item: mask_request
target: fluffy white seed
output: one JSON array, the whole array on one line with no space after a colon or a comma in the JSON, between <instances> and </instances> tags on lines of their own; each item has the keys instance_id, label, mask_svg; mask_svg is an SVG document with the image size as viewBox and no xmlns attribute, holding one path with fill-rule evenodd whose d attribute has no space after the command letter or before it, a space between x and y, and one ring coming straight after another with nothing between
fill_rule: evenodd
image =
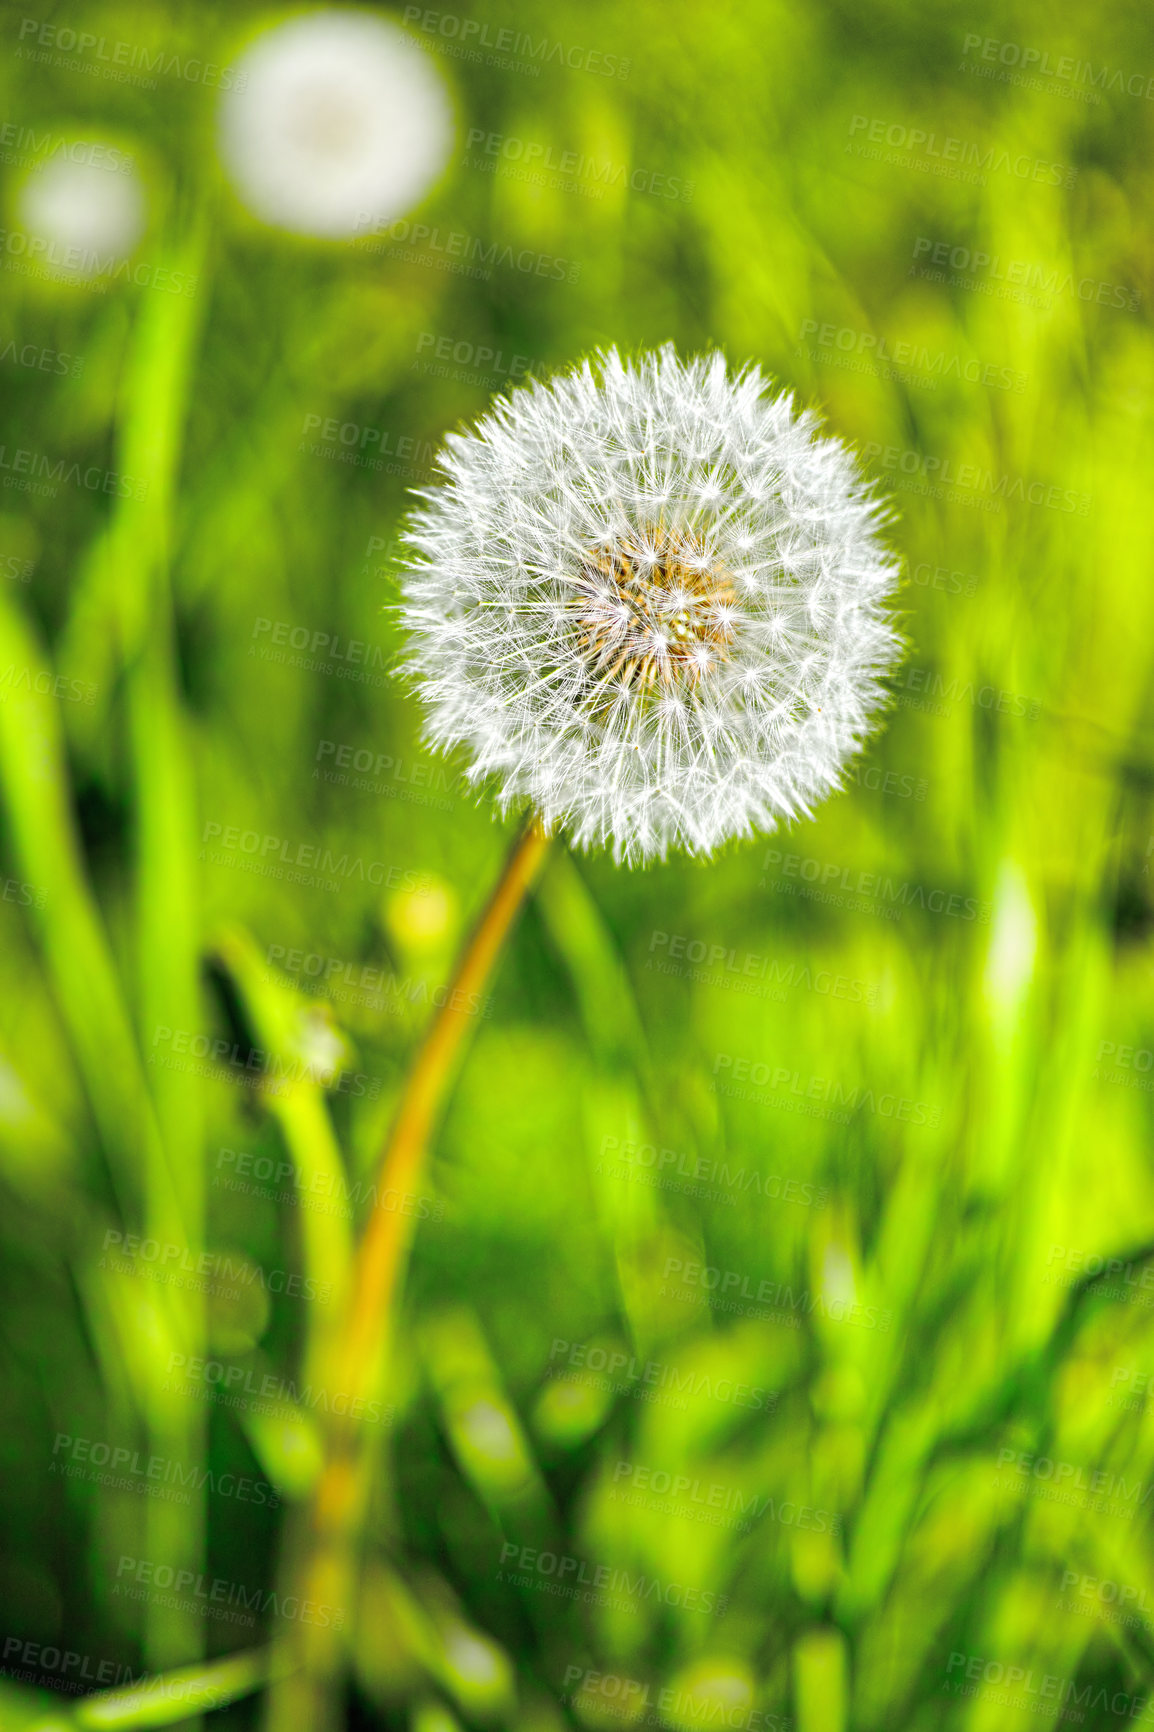
<instances>
[{"instance_id":1,"label":"fluffy white seed","mask_svg":"<svg viewBox=\"0 0 1154 1732\"><path fill-rule=\"evenodd\" d=\"M805 814L836 786L887 701L882 681L901 647L887 608L900 571L879 533L884 511L840 440L818 436L818 418L772 387L755 366L732 376L718 352L684 362L668 347L627 363L613 350L498 401L470 432L449 435L439 460L445 480L424 492L406 535L415 553L405 576L403 616L412 636L407 665L427 709L426 737L437 749L466 748L473 782L492 777L500 807L526 804L582 847L609 846L619 862L663 857L671 846L705 856L727 841Z\"/></svg>"},{"instance_id":2,"label":"fluffy white seed","mask_svg":"<svg viewBox=\"0 0 1154 1732\"><path fill-rule=\"evenodd\" d=\"M18 220L29 235L49 244L48 262L53 270L81 281L114 268L132 253L146 225L147 207L142 183L130 159L112 157L117 166L110 168L97 152L103 148L84 141L78 159L64 153L53 157L24 181L18 197Z\"/></svg>"},{"instance_id":3,"label":"fluffy white seed","mask_svg":"<svg viewBox=\"0 0 1154 1732\"><path fill-rule=\"evenodd\" d=\"M409 209L430 189L447 163L454 137L453 111L445 83L429 56L398 26L369 12L329 9L301 15L266 32L239 59L235 84L224 94L218 116L221 154L240 196L254 214L270 224L298 234L331 239L348 238Z\"/></svg>"}]
</instances>

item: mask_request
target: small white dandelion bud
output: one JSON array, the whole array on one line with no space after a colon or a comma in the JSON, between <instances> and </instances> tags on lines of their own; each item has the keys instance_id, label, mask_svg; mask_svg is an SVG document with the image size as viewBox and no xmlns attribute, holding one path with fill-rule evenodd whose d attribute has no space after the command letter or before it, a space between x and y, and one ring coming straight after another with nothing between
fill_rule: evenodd
<instances>
[{"instance_id":1,"label":"small white dandelion bud","mask_svg":"<svg viewBox=\"0 0 1154 1732\"><path fill-rule=\"evenodd\" d=\"M264 33L238 60L236 83L224 94L218 115L221 154L242 200L261 220L296 234L333 239L347 238L403 213L424 196L444 169L453 145L454 119L446 84L428 55L399 26L375 14L358 10L326 9L300 15Z\"/></svg>"},{"instance_id":2,"label":"small white dandelion bud","mask_svg":"<svg viewBox=\"0 0 1154 1732\"><path fill-rule=\"evenodd\" d=\"M421 496L406 538L416 551L404 581L403 618L412 635L408 666L427 709L427 738L438 748L466 747L473 782L493 776L500 808L528 802L548 829L564 827L580 847L609 846L618 861L663 857L671 846L707 855L724 842L805 814L836 786L887 701L882 681L901 645L886 607L900 570L878 534L884 511L841 441L818 435L817 417L771 387L755 366L732 377L717 352L683 363L668 346L628 364L615 351L497 401L471 432L449 435L439 461L446 480Z\"/></svg>"},{"instance_id":3,"label":"small white dandelion bud","mask_svg":"<svg viewBox=\"0 0 1154 1732\"><path fill-rule=\"evenodd\" d=\"M79 141L79 156L62 153L53 157L25 179L18 198L18 218L28 235L48 244L47 260L52 269L67 277L84 280L112 270L133 252L147 223L147 205L142 183L129 157L121 156L116 170L104 165L96 153L101 147L88 141Z\"/></svg>"}]
</instances>

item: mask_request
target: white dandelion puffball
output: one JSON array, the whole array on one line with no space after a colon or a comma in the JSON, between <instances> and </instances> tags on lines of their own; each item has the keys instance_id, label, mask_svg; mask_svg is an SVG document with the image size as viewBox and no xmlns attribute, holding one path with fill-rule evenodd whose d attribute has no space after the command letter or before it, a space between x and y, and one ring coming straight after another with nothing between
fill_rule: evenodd
<instances>
[{"instance_id":1,"label":"white dandelion puffball","mask_svg":"<svg viewBox=\"0 0 1154 1732\"><path fill-rule=\"evenodd\" d=\"M467 747L471 781L495 776L500 806L528 801L547 828L565 827L579 847L610 846L617 861L663 857L670 846L708 855L726 840L796 818L839 785L846 762L862 745L887 697L881 679L896 661L901 643L885 609L900 569L878 534L884 511L847 449L752 367L732 377L718 352L683 363L670 346L629 363L612 350L545 383L532 382L496 403L471 432L449 435L440 460L445 482L423 492L406 537L416 552L405 575L403 618L412 635L408 666L428 712L426 736L436 748Z\"/></svg>"},{"instance_id":2,"label":"white dandelion puffball","mask_svg":"<svg viewBox=\"0 0 1154 1732\"><path fill-rule=\"evenodd\" d=\"M262 35L238 61L236 83L223 96L218 117L221 154L240 196L256 217L297 234L329 239L347 238L412 207L436 181L448 159L454 140L453 110L445 83L427 54L398 26L368 11L320 10L291 19Z\"/></svg>"},{"instance_id":3,"label":"white dandelion puffball","mask_svg":"<svg viewBox=\"0 0 1154 1732\"><path fill-rule=\"evenodd\" d=\"M147 206L143 186L129 158L104 146L82 145L80 160L61 153L28 176L18 192L17 221L29 235L48 244L48 251L40 256L46 266L78 278L92 277L117 266L133 252L147 223ZM108 156L115 158L115 166L105 165Z\"/></svg>"}]
</instances>

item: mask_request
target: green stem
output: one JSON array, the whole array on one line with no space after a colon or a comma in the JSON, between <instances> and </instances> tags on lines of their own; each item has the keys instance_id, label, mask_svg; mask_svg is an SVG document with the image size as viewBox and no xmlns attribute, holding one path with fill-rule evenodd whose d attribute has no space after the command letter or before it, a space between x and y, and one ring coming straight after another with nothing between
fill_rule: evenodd
<instances>
[{"instance_id":1,"label":"green stem","mask_svg":"<svg viewBox=\"0 0 1154 1732\"><path fill-rule=\"evenodd\" d=\"M454 979L409 1075L380 1161L377 1199L417 1189L428 1144L440 1114L471 1019L467 1008L483 991L520 907L543 861L549 838L536 820L523 831L460 960ZM297 1595L349 1615L355 1595L354 1543L367 1506L372 1470L372 1454L362 1445L352 1418L334 1419L322 1472L306 1521L290 1534L287 1567ZM382 1384L390 1332L412 1233L412 1221L399 1210L388 1211L379 1200L367 1222L354 1267L351 1299L334 1356L330 1386L347 1395L346 1416L360 1411ZM271 1692L269 1732L332 1732L338 1724L343 1641L335 1623L295 1627L285 1642L302 1675Z\"/></svg>"}]
</instances>

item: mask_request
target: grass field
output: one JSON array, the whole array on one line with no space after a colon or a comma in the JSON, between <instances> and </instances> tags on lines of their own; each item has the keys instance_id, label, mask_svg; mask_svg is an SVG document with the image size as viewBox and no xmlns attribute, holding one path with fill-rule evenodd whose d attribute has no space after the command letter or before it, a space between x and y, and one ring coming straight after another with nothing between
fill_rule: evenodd
<instances>
[{"instance_id":1,"label":"grass field","mask_svg":"<svg viewBox=\"0 0 1154 1732\"><path fill-rule=\"evenodd\" d=\"M356 1591L316 1616L341 1630L352 1725L829 1732L1005 1732L1049 1718L1101 1729L1154 1717L1154 1415L1147 1405L1154 1323L1154 900L1150 158L1154 45L1140 9L1024 6L569 4L408 13L410 28L454 90L458 146L438 189L375 243L293 240L248 215L216 160L214 79L276 15L253 7L76 5L4 22L0 572L0 1234L4 1240L3 1727L152 1726L220 1706L210 1723L277 1728L258 1657L307 1613L283 1597L283 1536L315 1482L334 1391L318 1380L367 1210L396 1206L417 1223L387 1391L358 1418L379 1466ZM396 678L399 526L443 436L512 383L614 342L629 351L668 342L758 363L823 413L893 500L907 650L884 731L813 821L699 860L629 870L555 846L486 995L418 1190L374 1197L375 1160L413 1055L516 828L422 746L420 709ZM20 189L63 138L129 153L150 204L130 272L59 282L21 242ZM77 1695L210 1662L202 1695L162 1684L100 1710Z\"/></svg>"}]
</instances>

